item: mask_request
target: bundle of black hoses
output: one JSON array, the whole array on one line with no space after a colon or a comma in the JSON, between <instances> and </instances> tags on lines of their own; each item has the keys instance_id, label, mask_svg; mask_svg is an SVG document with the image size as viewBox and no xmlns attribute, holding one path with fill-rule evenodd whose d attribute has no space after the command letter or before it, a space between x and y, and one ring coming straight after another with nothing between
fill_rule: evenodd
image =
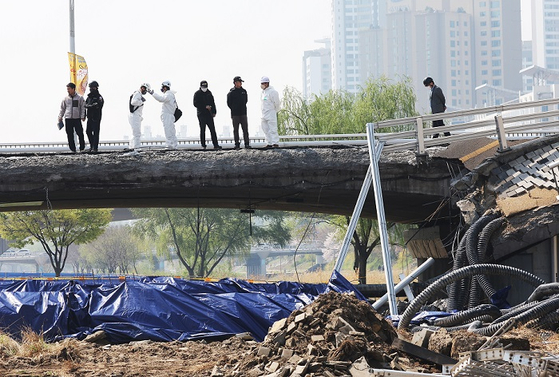
<instances>
[{"instance_id":1,"label":"bundle of black hoses","mask_svg":"<svg viewBox=\"0 0 559 377\"><path fill-rule=\"evenodd\" d=\"M545 283L542 279L528 272L513 267L493 264L478 264L470 266L462 267L443 276L438 279L421 292L409 305L400 318L398 326L398 329L407 329L410 324L411 320L418 310L426 303L429 298L450 284L476 275L505 275L521 279L534 286L538 286Z\"/></svg>"}]
</instances>

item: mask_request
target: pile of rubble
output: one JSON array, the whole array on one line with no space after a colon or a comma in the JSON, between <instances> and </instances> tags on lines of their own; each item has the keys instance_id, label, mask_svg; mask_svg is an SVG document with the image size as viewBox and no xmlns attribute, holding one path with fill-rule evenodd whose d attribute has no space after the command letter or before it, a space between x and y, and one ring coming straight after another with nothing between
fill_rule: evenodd
<instances>
[{"instance_id":1,"label":"pile of rubble","mask_svg":"<svg viewBox=\"0 0 559 377\"><path fill-rule=\"evenodd\" d=\"M493 376L503 375L514 376L524 372L537 371L539 376L558 376L559 364L554 358L546 358L546 352L530 351L530 341L521 334L509 335L503 334L487 337L463 330L450 333L444 329L434 330L425 328L412 334L406 331L397 332L393 325L376 312L369 303L357 299L354 295L331 292L320 296L311 304L300 310L294 311L289 317L276 322L270 329L264 342L246 341L243 355L232 358L224 365L214 366L211 377L326 377L345 376L349 377L392 376Z\"/></svg>"},{"instance_id":2,"label":"pile of rubble","mask_svg":"<svg viewBox=\"0 0 559 377\"><path fill-rule=\"evenodd\" d=\"M263 343L254 343L251 351L235 363L215 368L211 376L283 377L290 376L369 376L364 372L371 367L394 370L437 372L437 367L422 364L416 359L404 356L392 347L392 343L399 338L392 324L383 319L368 303L357 299L354 295L331 292L320 296L311 304L300 310L294 311L288 318L275 322Z\"/></svg>"}]
</instances>

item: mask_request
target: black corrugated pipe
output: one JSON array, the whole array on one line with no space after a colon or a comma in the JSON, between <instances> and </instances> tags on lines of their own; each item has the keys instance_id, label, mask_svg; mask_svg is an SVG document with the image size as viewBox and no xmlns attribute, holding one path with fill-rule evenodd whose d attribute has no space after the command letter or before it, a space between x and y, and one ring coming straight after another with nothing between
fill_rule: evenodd
<instances>
[{"instance_id":1,"label":"black corrugated pipe","mask_svg":"<svg viewBox=\"0 0 559 377\"><path fill-rule=\"evenodd\" d=\"M527 328L556 331L559 326L559 311L553 311L542 317L536 318L526 323Z\"/></svg>"},{"instance_id":2,"label":"black corrugated pipe","mask_svg":"<svg viewBox=\"0 0 559 377\"><path fill-rule=\"evenodd\" d=\"M463 302L460 298L464 298L461 293L466 291L466 282L463 280L459 280L461 281L451 283L448 289L448 299L447 310L449 311L456 310L457 307L461 307ZM454 255L453 266L452 271L457 270L465 266L467 261L466 250L466 242L467 236L471 228L466 231L460 242L457 250Z\"/></svg>"},{"instance_id":3,"label":"black corrugated pipe","mask_svg":"<svg viewBox=\"0 0 559 377\"><path fill-rule=\"evenodd\" d=\"M547 296L551 296L559 293L559 285L558 281L553 283L549 283L538 286L525 302L527 303L535 301L539 301L543 298Z\"/></svg>"},{"instance_id":4,"label":"black corrugated pipe","mask_svg":"<svg viewBox=\"0 0 559 377\"><path fill-rule=\"evenodd\" d=\"M484 260L479 255L481 254L485 255L485 249L482 251L478 249L478 244L481 239L489 239L495 228L495 225L489 228L488 227L499 215L493 212L484 215L472 225L472 232L469 233L466 243L466 252L469 264L472 265L478 264ZM471 281L478 284L474 287L472 283L470 294L469 308L474 307L478 305L480 301L477 286L479 284L488 298L492 297L496 292L491 285L487 277L483 275L478 275Z\"/></svg>"},{"instance_id":5,"label":"black corrugated pipe","mask_svg":"<svg viewBox=\"0 0 559 377\"><path fill-rule=\"evenodd\" d=\"M501 312L497 306L490 304L483 304L474 308L467 310L442 318L436 319L432 324L436 326L447 327L461 325L472 320L477 317L485 315L490 315L492 320L500 316L501 316Z\"/></svg>"},{"instance_id":6,"label":"black corrugated pipe","mask_svg":"<svg viewBox=\"0 0 559 377\"><path fill-rule=\"evenodd\" d=\"M495 218L496 214L494 213L489 213L482 216L471 225L464 235L454 256L453 271L463 267L468 263L473 264L472 262L469 262L470 257L468 254L468 242L478 239L478 235L485 225ZM457 310L462 310L466 301L465 292L469 292L468 288L470 285L469 279L462 279L450 285L448 289L449 300L448 301L448 311ZM474 253L477 253L477 240L476 242L474 247Z\"/></svg>"},{"instance_id":7,"label":"black corrugated pipe","mask_svg":"<svg viewBox=\"0 0 559 377\"><path fill-rule=\"evenodd\" d=\"M481 290L480 285L477 278L479 276L473 276L470 283L470 288L467 294L469 295L468 304L468 309L471 309L476 307L480 304L481 300Z\"/></svg>"},{"instance_id":8,"label":"black corrugated pipe","mask_svg":"<svg viewBox=\"0 0 559 377\"><path fill-rule=\"evenodd\" d=\"M518 305L513 308L505 313L500 317L495 319L491 324L491 325L501 323L509 319L518 315L519 314L536 306L540 303L538 302L534 302L530 303Z\"/></svg>"},{"instance_id":9,"label":"black corrugated pipe","mask_svg":"<svg viewBox=\"0 0 559 377\"><path fill-rule=\"evenodd\" d=\"M438 279L421 292L409 305L402 315L399 322L398 329L407 329L413 317L416 313L427 301L430 297L452 283L458 280L463 279L469 276L484 274L489 275L504 275L513 276L525 281L534 286L546 283L542 279L528 272L513 267L493 264L479 264L471 266L463 267L455 271L451 271Z\"/></svg>"},{"instance_id":10,"label":"black corrugated pipe","mask_svg":"<svg viewBox=\"0 0 559 377\"><path fill-rule=\"evenodd\" d=\"M444 328L448 332L452 332L462 330L467 330L470 332L481 327L482 326L482 322L478 320L469 323L451 327Z\"/></svg>"},{"instance_id":11,"label":"black corrugated pipe","mask_svg":"<svg viewBox=\"0 0 559 377\"><path fill-rule=\"evenodd\" d=\"M518 326L528 322L529 321L541 317L545 316L546 314L556 310L559 308L559 297L555 297L544 301L540 303L536 306L512 318L515 326ZM506 323L497 323L484 328L478 329L473 330L473 332L484 336L491 336L502 327Z\"/></svg>"}]
</instances>

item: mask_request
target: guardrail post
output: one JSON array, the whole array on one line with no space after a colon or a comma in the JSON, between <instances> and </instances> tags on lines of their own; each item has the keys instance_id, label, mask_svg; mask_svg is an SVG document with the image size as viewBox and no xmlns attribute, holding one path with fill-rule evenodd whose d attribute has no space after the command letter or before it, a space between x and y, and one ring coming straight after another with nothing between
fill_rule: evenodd
<instances>
[{"instance_id":1,"label":"guardrail post","mask_svg":"<svg viewBox=\"0 0 559 377\"><path fill-rule=\"evenodd\" d=\"M497 135L499 142L500 146L498 151L500 152L504 152L510 149L507 143L506 136L504 128L504 124L502 116L502 114L499 114L494 117L496 126Z\"/></svg>"},{"instance_id":2,"label":"guardrail post","mask_svg":"<svg viewBox=\"0 0 559 377\"><path fill-rule=\"evenodd\" d=\"M425 155L425 143L423 129L423 121L422 117L417 117L416 120L417 150L417 154L420 155Z\"/></svg>"}]
</instances>

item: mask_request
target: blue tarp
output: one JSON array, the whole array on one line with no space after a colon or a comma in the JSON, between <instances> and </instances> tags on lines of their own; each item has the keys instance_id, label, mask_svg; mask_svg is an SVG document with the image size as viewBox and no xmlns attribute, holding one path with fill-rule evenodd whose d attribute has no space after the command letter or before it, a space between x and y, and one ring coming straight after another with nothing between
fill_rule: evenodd
<instances>
[{"instance_id":1,"label":"blue tarp","mask_svg":"<svg viewBox=\"0 0 559 377\"><path fill-rule=\"evenodd\" d=\"M249 332L258 342L263 340L269 328L275 321L287 317L293 311L311 303L319 295L328 291L353 292L361 299L365 299L344 277L334 272L329 284L303 284L288 282L258 284L240 280L226 279L215 282L190 281L168 277L144 277L133 280L102 282L92 280L0 280L0 328L17 338L25 327L44 334L45 339L52 340L62 337L82 338L100 329L105 331L110 342L121 343L136 340L147 340L162 341L224 338L239 333Z\"/></svg>"}]
</instances>

